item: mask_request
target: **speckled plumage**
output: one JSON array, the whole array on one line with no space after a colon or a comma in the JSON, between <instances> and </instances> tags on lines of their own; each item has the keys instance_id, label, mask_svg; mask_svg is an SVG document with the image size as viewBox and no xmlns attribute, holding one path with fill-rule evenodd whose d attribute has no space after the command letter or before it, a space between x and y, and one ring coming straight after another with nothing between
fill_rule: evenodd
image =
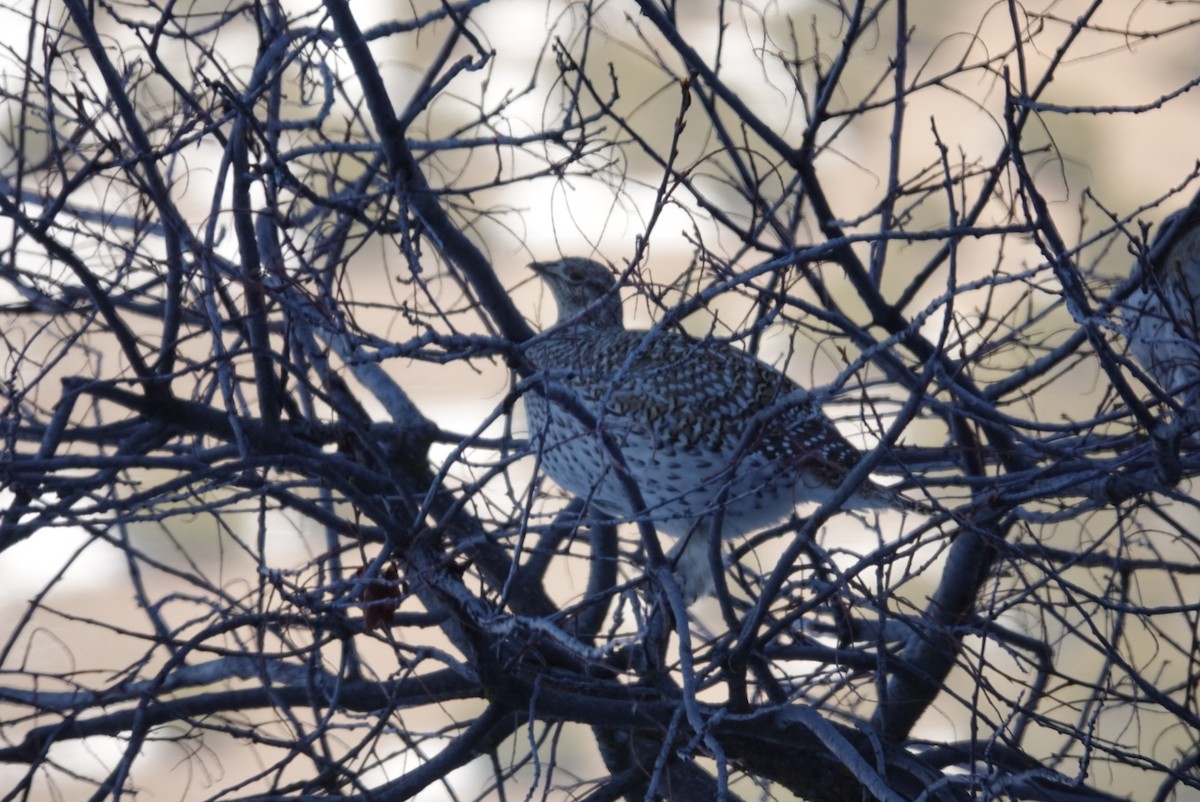
<instances>
[{"instance_id":1,"label":"speckled plumage","mask_svg":"<svg viewBox=\"0 0 1200 802\"><path fill-rule=\"evenodd\" d=\"M586 259L571 258L530 266L547 282L559 309L559 324L531 343L526 354L546 379L573 391L595 420L616 442L647 508L635 510L594 430L564 408L531 391L525 397L530 436L539 452L543 469L561 486L609 516L625 519L646 515L658 531L678 537L690 535L676 568L689 600L707 594L713 583L707 568L707 544L712 536L709 518L723 502L722 535L735 536L764 528L790 515L798 503L825 501L859 459L860 454L836 429L806 391L778 371L750 355L719 341L693 339L671 331L626 331L613 275L604 266ZM868 481L846 503L851 507L911 506L910 502Z\"/></svg>"},{"instance_id":2,"label":"speckled plumage","mask_svg":"<svg viewBox=\"0 0 1200 802\"><path fill-rule=\"evenodd\" d=\"M1143 275L1140 286L1129 296L1123 312L1132 354L1165 392L1195 399L1200 381L1200 217L1184 222L1185 230L1178 232L1166 256ZM1167 233L1186 210L1170 215L1159 227L1159 238Z\"/></svg>"}]
</instances>

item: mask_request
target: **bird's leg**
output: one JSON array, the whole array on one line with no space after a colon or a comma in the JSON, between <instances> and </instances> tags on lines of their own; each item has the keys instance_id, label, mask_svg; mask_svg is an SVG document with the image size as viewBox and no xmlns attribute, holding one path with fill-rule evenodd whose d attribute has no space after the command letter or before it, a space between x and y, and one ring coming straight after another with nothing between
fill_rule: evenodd
<instances>
[{"instance_id":1,"label":"bird's leg","mask_svg":"<svg viewBox=\"0 0 1200 802\"><path fill-rule=\"evenodd\" d=\"M1156 428L1148 433L1156 460L1157 477L1164 486L1170 488L1174 487L1181 481L1182 469L1180 458L1180 450L1184 432L1189 430L1188 412L1183 419L1174 417L1168 422L1161 420Z\"/></svg>"},{"instance_id":2,"label":"bird's leg","mask_svg":"<svg viewBox=\"0 0 1200 802\"><path fill-rule=\"evenodd\" d=\"M673 546L667 556L674 568L675 576L683 595L685 604L689 606L694 602L715 592L715 582L710 561L710 553L715 538L712 519L706 516L697 520L688 533Z\"/></svg>"}]
</instances>

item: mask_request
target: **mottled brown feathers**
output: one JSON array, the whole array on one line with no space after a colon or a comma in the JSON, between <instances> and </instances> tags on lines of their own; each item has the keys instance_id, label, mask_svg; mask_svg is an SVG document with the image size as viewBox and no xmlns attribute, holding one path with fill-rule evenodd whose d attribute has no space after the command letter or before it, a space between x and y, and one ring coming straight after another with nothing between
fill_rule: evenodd
<instances>
[{"instance_id":1,"label":"mottled brown feathers","mask_svg":"<svg viewBox=\"0 0 1200 802\"><path fill-rule=\"evenodd\" d=\"M770 525L790 515L798 503L826 500L861 456L832 424L807 392L774 368L722 341L694 339L672 331L626 331L615 281L608 268L587 259L570 258L531 266L547 284L559 308L559 323L529 344L527 353L543 381L570 391L618 446L646 505L636 510L595 430L535 390L525 396L531 438L545 470L559 485L616 518L646 517L667 534L681 536L693 531L723 505L722 536L740 535ZM870 481L859 488L846 505L854 507L908 506L905 500ZM693 598L706 591L708 582L687 578ZM707 562L692 554L688 561L701 566ZM690 538L700 549L706 538Z\"/></svg>"}]
</instances>

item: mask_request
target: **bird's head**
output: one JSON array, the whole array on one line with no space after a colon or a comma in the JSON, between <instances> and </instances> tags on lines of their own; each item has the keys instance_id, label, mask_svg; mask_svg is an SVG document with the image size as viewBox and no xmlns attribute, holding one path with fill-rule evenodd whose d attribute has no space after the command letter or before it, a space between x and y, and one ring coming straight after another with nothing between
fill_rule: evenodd
<instances>
[{"instance_id":1,"label":"bird's head","mask_svg":"<svg viewBox=\"0 0 1200 802\"><path fill-rule=\"evenodd\" d=\"M566 257L555 261L530 263L530 268L541 277L548 287L556 302L559 322L572 320L578 325L601 329L606 328L622 328L623 324L621 301L617 291L615 278L607 267L590 259L575 257Z\"/></svg>"}]
</instances>

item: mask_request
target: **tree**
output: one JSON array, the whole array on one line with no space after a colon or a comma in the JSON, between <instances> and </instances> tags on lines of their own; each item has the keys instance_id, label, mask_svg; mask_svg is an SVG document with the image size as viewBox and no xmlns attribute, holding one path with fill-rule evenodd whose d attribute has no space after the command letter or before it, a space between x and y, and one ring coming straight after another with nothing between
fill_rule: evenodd
<instances>
[{"instance_id":1,"label":"tree","mask_svg":"<svg viewBox=\"0 0 1200 802\"><path fill-rule=\"evenodd\" d=\"M1149 245L1149 223L1191 203L1198 175L1186 113L1199 77L1181 71L1197 22L1175 4L850 4L488 3L122 6L67 1L9 9L3 173L5 397L0 538L7 616L0 648L0 755L8 798L114 798L141 790L178 799L441 798L890 800L1200 798L1195 504L1187 489L1200 464L1187 403L1125 354L1130 265L1160 264L1171 242ZM856 515L813 505L767 533L730 543L727 589L684 614L672 609L650 520L615 526L543 478L525 436L521 397L540 385L522 349L550 304L519 263L560 253L601 256L621 274L628 316L734 342L810 387L865 454L863 468L931 507L930 516ZM1100 149L1103 138L1122 141L1119 160Z\"/></svg>"}]
</instances>

